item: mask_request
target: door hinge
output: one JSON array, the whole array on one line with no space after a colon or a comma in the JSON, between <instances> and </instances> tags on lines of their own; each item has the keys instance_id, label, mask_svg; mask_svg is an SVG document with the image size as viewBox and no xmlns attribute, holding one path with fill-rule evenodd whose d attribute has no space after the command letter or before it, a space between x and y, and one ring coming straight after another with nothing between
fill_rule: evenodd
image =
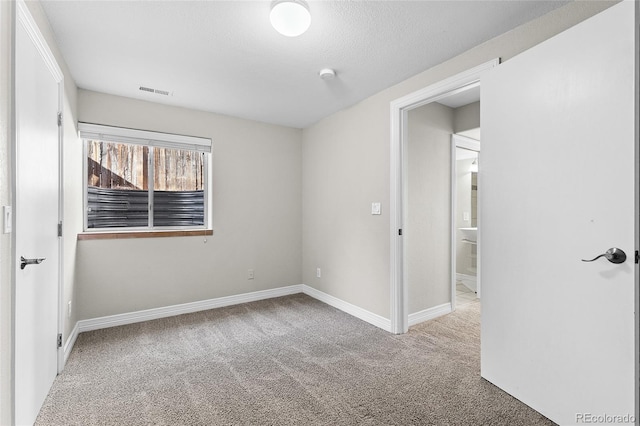
<instances>
[{"instance_id":1,"label":"door hinge","mask_svg":"<svg viewBox=\"0 0 640 426\"><path fill-rule=\"evenodd\" d=\"M58 334L57 337L57 347L60 348L62 347L62 334Z\"/></svg>"},{"instance_id":2,"label":"door hinge","mask_svg":"<svg viewBox=\"0 0 640 426\"><path fill-rule=\"evenodd\" d=\"M636 250L635 253L635 263L638 264L640 259L640 255L638 250Z\"/></svg>"},{"instance_id":3,"label":"door hinge","mask_svg":"<svg viewBox=\"0 0 640 426\"><path fill-rule=\"evenodd\" d=\"M57 122L59 127L62 126L62 112L59 112L57 115Z\"/></svg>"},{"instance_id":4,"label":"door hinge","mask_svg":"<svg viewBox=\"0 0 640 426\"><path fill-rule=\"evenodd\" d=\"M398 231L398 235L400 236L404 235L402 233L402 229L399 229Z\"/></svg>"},{"instance_id":5,"label":"door hinge","mask_svg":"<svg viewBox=\"0 0 640 426\"><path fill-rule=\"evenodd\" d=\"M57 228L58 237L62 237L62 222L59 222Z\"/></svg>"}]
</instances>

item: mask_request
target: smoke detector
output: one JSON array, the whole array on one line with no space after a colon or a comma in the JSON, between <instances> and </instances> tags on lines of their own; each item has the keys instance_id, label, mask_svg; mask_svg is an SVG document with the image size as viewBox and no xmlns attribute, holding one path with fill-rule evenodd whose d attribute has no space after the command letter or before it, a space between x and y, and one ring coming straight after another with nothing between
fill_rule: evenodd
<instances>
[{"instance_id":1,"label":"smoke detector","mask_svg":"<svg viewBox=\"0 0 640 426\"><path fill-rule=\"evenodd\" d=\"M326 80L331 80L335 78L336 74L335 70L329 68L325 68L325 69L320 70L319 75L321 79Z\"/></svg>"}]
</instances>

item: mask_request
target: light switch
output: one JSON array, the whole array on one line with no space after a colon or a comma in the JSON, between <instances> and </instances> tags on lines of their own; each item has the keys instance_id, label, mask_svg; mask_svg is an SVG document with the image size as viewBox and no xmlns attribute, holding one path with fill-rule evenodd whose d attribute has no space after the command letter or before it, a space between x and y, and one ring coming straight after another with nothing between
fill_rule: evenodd
<instances>
[{"instance_id":1,"label":"light switch","mask_svg":"<svg viewBox=\"0 0 640 426\"><path fill-rule=\"evenodd\" d=\"M375 203L372 203L371 212L372 215L380 215L381 213L381 203L377 202L373 202Z\"/></svg>"},{"instance_id":2,"label":"light switch","mask_svg":"<svg viewBox=\"0 0 640 426\"><path fill-rule=\"evenodd\" d=\"M465 221L469 221L470 219L470 213L468 212L463 212L463 220Z\"/></svg>"},{"instance_id":3,"label":"light switch","mask_svg":"<svg viewBox=\"0 0 640 426\"><path fill-rule=\"evenodd\" d=\"M7 234L12 232L12 207L10 206L3 206L3 231L6 235Z\"/></svg>"}]
</instances>

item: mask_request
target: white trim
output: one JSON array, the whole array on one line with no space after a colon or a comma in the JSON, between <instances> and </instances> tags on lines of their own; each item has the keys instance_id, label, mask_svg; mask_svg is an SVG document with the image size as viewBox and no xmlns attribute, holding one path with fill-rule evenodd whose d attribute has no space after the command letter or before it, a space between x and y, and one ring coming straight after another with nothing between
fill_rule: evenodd
<instances>
[{"instance_id":1,"label":"white trim","mask_svg":"<svg viewBox=\"0 0 640 426\"><path fill-rule=\"evenodd\" d=\"M398 99L390 102L390 213L390 270L391 330L395 333L404 333L408 330L407 289L402 271L404 262L403 257L403 239L399 237L398 230L403 228L403 180L402 153L406 130L406 115L409 110L435 101L446 96L480 85L480 78L483 73L499 64L501 60L497 58Z\"/></svg>"},{"instance_id":2,"label":"white trim","mask_svg":"<svg viewBox=\"0 0 640 426\"><path fill-rule=\"evenodd\" d=\"M59 82L65 78L51 50L47 44L45 39L38 27L28 8L23 0L16 1L18 22L22 24L37 50L40 52L44 61L55 79Z\"/></svg>"},{"instance_id":3,"label":"white trim","mask_svg":"<svg viewBox=\"0 0 640 426\"><path fill-rule=\"evenodd\" d=\"M78 324L77 322L70 334L64 346L64 355L63 368L66 363L70 355L79 334L78 328Z\"/></svg>"},{"instance_id":4,"label":"white trim","mask_svg":"<svg viewBox=\"0 0 640 426\"><path fill-rule=\"evenodd\" d=\"M451 298L451 307L452 311L455 311L457 302L457 295L456 288L457 278L456 274L457 266L457 231L456 227L457 219L456 215L457 209L457 166L456 149L457 147L455 133L451 137L450 151L451 163L450 171L451 173L450 179L451 179L450 197L451 201L450 232L450 270L451 282L450 286Z\"/></svg>"},{"instance_id":5,"label":"white trim","mask_svg":"<svg viewBox=\"0 0 640 426\"><path fill-rule=\"evenodd\" d=\"M451 313L453 310L451 303L447 303L439 305L408 315L408 322L409 326L411 326Z\"/></svg>"},{"instance_id":6,"label":"white trim","mask_svg":"<svg viewBox=\"0 0 640 426\"><path fill-rule=\"evenodd\" d=\"M302 285L293 285L290 286L223 297L212 299L138 311L78 321L77 325L78 333L95 330L147 321L162 318L212 309L284 296L300 293L302 292Z\"/></svg>"},{"instance_id":7,"label":"white trim","mask_svg":"<svg viewBox=\"0 0 640 426\"><path fill-rule=\"evenodd\" d=\"M473 151L480 152L481 148L481 142L475 139L467 137L462 135L456 134L452 134L452 141L455 147L457 147Z\"/></svg>"},{"instance_id":8,"label":"white trim","mask_svg":"<svg viewBox=\"0 0 640 426\"><path fill-rule=\"evenodd\" d=\"M303 284L302 289L303 293L355 317L386 331L391 332L391 324L390 320L381 316L349 303L323 292Z\"/></svg>"}]
</instances>

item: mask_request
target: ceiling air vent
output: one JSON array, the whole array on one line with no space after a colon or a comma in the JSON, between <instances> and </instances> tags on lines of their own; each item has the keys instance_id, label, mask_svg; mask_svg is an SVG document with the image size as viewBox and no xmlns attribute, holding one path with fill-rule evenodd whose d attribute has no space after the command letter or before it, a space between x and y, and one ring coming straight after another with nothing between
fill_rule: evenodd
<instances>
[{"instance_id":1,"label":"ceiling air vent","mask_svg":"<svg viewBox=\"0 0 640 426\"><path fill-rule=\"evenodd\" d=\"M148 93L153 93L166 96L170 96L173 94L172 93L168 91L151 88L143 86L140 86L139 89L141 91L150 92Z\"/></svg>"}]
</instances>

